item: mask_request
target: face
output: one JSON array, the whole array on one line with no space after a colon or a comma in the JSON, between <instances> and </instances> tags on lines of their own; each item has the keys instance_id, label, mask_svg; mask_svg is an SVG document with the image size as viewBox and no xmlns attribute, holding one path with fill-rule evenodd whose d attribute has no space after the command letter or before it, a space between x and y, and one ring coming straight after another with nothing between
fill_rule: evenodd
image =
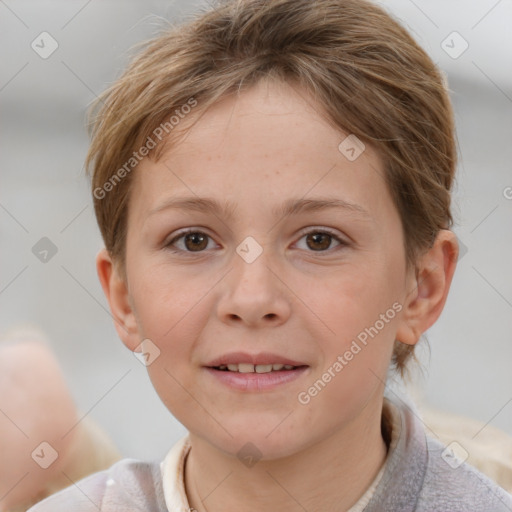
<instances>
[{"instance_id":1,"label":"face","mask_svg":"<svg viewBox=\"0 0 512 512\"><path fill-rule=\"evenodd\" d=\"M379 405L397 331L401 321L400 307L408 292L403 235L399 216L383 180L382 162L369 144L357 158L349 160L338 147L348 135L328 124L306 92L282 83L261 82L236 98L226 98L207 111L181 142L168 150L158 162L143 160L135 172L130 205L126 249L127 294L134 321L133 334L120 334L132 350L144 339L151 358L160 353L148 367L150 378L163 403L190 432L226 452L234 454L249 440L269 459L290 455L308 447L359 420L368 409ZM294 369L278 368L287 363Z\"/></svg>"}]
</instances>

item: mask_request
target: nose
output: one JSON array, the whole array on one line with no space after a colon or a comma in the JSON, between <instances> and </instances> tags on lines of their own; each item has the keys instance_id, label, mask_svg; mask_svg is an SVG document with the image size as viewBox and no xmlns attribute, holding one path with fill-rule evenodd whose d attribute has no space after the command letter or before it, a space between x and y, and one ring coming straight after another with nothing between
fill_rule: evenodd
<instances>
[{"instance_id":1,"label":"nose","mask_svg":"<svg viewBox=\"0 0 512 512\"><path fill-rule=\"evenodd\" d=\"M276 326L282 324L289 318L291 310L290 297L291 293L282 279L278 274L275 263L263 252L256 260L249 263L236 254L233 261L234 267L223 282L222 296L219 300L217 309L219 318L225 323L238 324L244 324L251 327Z\"/></svg>"}]
</instances>

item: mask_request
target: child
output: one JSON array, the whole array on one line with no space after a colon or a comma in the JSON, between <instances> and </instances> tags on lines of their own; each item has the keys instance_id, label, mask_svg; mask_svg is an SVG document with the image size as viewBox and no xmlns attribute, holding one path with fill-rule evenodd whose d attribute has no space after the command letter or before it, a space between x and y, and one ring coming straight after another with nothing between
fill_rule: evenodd
<instances>
[{"instance_id":1,"label":"child","mask_svg":"<svg viewBox=\"0 0 512 512\"><path fill-rule=\"evenodd\" d=\"M362 0L227 0L152 41L116 83L101 96L88 157L96 215L106 247L97 256L97 271L122 341L132 351L142 351L152 383L164 404L190 432L159 463L124 460L39 503L31 511L262 511L512 511L512 497L484 475L451 455L442 444L428 437L413 410L385 388L390 363L403 375L421 336L442 313L456 264L459 247L451 228L450 195L456 163L453 114L444 81L432 61L400 25L381 8Z\"/></svg>"}]
</instances>

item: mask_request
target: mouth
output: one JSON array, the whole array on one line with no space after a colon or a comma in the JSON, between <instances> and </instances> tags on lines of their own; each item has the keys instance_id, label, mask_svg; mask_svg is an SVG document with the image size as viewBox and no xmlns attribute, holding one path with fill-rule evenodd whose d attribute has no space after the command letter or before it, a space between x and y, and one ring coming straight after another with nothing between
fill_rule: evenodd
<instances>
[{"instance_id":1,"label":"mouth","mask_svg":"<svg viewBox=\"0 0 512 512\"><path fill-rule=\"evenodd\" d=\"M297 366L279 363L265 364L237 363L233 364L224 364L217 366L207 367L214 370L226 372L234 372L247 374L250 373L256 373L261 374L285 371L291 371L307 367L307 365L299 365Z\"/></svg>"},{"instance_id":2,"label":"mouth","mask_svg":"<svg viewBox=\"0 0 512 512\"><path fill-rule=\"evenodd\" d=\"M308 373L310 369L309 365L275 354L267 353L251 354L239 352L225 355L211 361L204 367L208 374L213 378L215 382L233 390L248 392L270 391L289 383Z\"/></svg>"}]
</instances>

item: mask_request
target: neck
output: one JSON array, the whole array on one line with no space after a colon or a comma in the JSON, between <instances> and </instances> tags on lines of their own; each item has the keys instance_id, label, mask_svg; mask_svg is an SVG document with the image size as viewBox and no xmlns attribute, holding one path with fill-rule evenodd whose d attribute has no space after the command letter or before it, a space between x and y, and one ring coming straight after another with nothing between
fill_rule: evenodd
<instances>
[{"instance_id":1,"label":"neck","mask_svg":"<svg viewBox=\"0 0 512 512\"><path fill-rule=\"evenodd\" d=\"M242 510L247 512L278 509L294 512L321 510L347 510L357 502L376 477L386 458L387 448L381 433L382 397L380 407L366 408L354 421L317 443L289 457L273 460L261 460L250 468L246 467L235 457L227 455L202 438L190 434L191 448L185 464L185 485L190 507L198 512L228 512Z\"/></svg>"}]
</instances>

